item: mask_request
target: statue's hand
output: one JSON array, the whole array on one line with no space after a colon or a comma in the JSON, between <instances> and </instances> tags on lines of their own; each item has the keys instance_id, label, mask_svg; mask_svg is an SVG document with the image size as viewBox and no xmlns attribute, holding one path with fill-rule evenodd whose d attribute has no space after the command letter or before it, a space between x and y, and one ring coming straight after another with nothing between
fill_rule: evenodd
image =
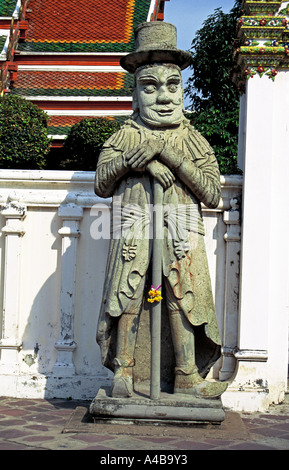
<instances>
[{"instance_id":1,"label":"statue's hand","mask_svg":"<svg viewBox=\"0 0 289 470\"><path fill-rule=\"evenodd\" d=\"M169 188L173 183L175 180L175 178L173 174L167 166L156 160L153 160L148 163L147 168L151 175L155 177L165 189Z\"/></svg>"},{"instance_id":2,"label":"statue's hand","mask_svg":"<svg viewBox=\"0 0 289 470\"><path fill-rule=\"evenodd\" d=\"M126 152L125 157L127 166L133 169L144 169L147 164L151 161L154 156L160 153L163 147L163 143L156 140L151 139L139 145L134 149L128 152Z\"/></svg>"}]
</instances>

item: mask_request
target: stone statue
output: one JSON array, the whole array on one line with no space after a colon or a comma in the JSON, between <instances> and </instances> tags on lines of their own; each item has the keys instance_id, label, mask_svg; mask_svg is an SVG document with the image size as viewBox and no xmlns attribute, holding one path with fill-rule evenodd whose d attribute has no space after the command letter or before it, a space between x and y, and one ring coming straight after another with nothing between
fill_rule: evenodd
<instances>
[{"instance_id":1,"label":"stone statue","mask_svg":"<svg viewBox=\"0 0 289 470\"><path fill-rule=\"evenodd\" d=\"M220 196L220 174L215 156L207 141L192 127L184 115L181 71L191 63L191 55L176 48L176 29L172 24L160 22L147 22L136 27L136 51L124 57L121 61L122 68L134 74L135 84L133 95L133 114L124 124L104 145L96 168L95 191L99 197L112 197L118 201L120 209L119 222L122 231L112 235L109 252L97 336L101 351L103 364L114 372L111 397L131 397L133 389L134 352L138 329L140 309L149 296L144 287L151 273L152 239L140 235L139 225L145 226L150 217L147 208L154 204L153 193L153 180L157 180L163 188L164 228L162 264L163 268L162 287L154 286L152 295L157 288L165 294L175 355L175 377L174 392L210 398L220 396L227 387L227 383L205 380L208 371L220 356L220 340L204 243L204 228L201 211L201 202L210 208L217 208ZM175 231L169 227L177 227Z\"/></svg>"}]
</instances>

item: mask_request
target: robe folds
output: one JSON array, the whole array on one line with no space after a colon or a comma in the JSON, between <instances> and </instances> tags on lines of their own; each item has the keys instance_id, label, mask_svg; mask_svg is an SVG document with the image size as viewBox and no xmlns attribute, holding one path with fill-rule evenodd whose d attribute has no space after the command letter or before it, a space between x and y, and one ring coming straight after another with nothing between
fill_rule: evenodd
<instances>
[{"instance_id":1,"label":"robe folds","mask_svg":"<svg viewBox=\"0 0 289 470\"><path fill-rule=\"evenodd\" d=\"M215 310L204 242L204 227L201 210L201 202L211 208L217 207L220 197L220 176L217 162L213 151L206 140L185 119L177 129L169 129L162 131L151 130L132 119L127 120L120 130L113 134L104 145L97 164L95 180L95 193L101 197L113 197L112 202L111 238L97 331L97 341L100 346L103 365L112 370L116 344L116 330L119 317L123 313L139 313L143 301L149 294L143 290L147 281L150 287L150 266L152 254L152 239L151 234L153 203L153 178L148 171L133 171L125 166L123 154L149 139L162 139L171 153L177 151L182 157L182 163L173 171L175 178L174 184L164 191L163 202L164 211L163 248L163 276L162 291L167 290L168 308L175 310L181 310L194 328L196 339L196 361L201 375L205 376L211 366L219 357L221 343Z\"/></svg>"}]
</instances>

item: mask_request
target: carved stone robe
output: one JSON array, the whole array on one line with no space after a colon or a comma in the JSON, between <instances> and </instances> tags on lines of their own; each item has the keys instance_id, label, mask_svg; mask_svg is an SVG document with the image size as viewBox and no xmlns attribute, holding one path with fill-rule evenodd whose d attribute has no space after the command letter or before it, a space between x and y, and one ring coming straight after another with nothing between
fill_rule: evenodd
<instances>
[{"instance_id":1,"label":"carved stone robe","mask_svg":"<svg viewBox=\"0 0 289 470\"><path fill-rule=\"evenodd\" d=\"M98 196L106 198L112 196L118 210L112 211L112 234L105 278L103 296L98 323L97 340L100 346L103 364L113 370L112 362L115 356L115 332L119 316L123 313L138 313L141 300L147 297L147 293L143 292L150 265L151 257L152 240L147 236L140 235L141 230L147 227L151 220L148 208L153 204L153 178L148 171L130 171L124 164L123 153L132 149L149 138L164 139L169 148L176 149L183 154L183 162L175 172L175 183L164 192L164 203L163 282L162 290L166 289L171 308L182 310L194 328L196 340L196 361L201 375L205 376L211 366L220 355L220 339L211 286L204 241L204 229L200 203L203 202L207 207L214 208L218 206L220 195L220 174L215 156L207 141L184 119L179 128L160 131L152 131L130 118L104 145L97 165L95 181L95 191ZM119 227L123 227L123 233L119 232Z\"/></svg>"}]
</instances>

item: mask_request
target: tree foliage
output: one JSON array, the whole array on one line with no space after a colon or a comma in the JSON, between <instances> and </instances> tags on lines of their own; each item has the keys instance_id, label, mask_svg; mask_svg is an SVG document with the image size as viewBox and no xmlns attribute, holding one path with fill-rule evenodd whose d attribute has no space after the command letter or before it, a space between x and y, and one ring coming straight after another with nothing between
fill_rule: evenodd
<instances>
[{"instance_id":1,"label":"tree foliage","mask_svg":"<svg viewBox=\"0 0 289 470\"><path fill-rule=\"evenodd\" d=\"M47 126L48 118L47 114L31 102L17 96L4 96L0 101L0 168L27 169L40 169L45 167L46 159L50 146L50 139L48 136Z\"/></svg>"},{"instance_id":2,"label":"tree foliage","mask_svg":"<svg viewBox=\"0 0 289 470\"><path fill-rule=\"evenodd\" d=\"M191 46L192 62L192 74L187 83L185 94L189 97L194 111L190 116L193 124L207 139L214 149L220 166L220 170L224 174L241 172L237 167L239 100L239 92L231 77L231 70L233 66L233 44L236 33L237 20L240 16L242 0L235 0L234 6L228 14L224 13L221 8L216 9L204 22L202 27L196 34Z\"/></svg>"},{"instance_id":3,"label":"tree foliage","mask_svg":"<svg viewBox=\"0 0 289 470\"><path fill-rule=\"evenodd\" d=\"M238 137L239 114L238 107L234 110L230 111L222 111L213 106L211 108L205 109L199 112L189 116L194 127L204 136L211 145L214 151L219 164L221 174L240 174L241 172L237 165Z\"/></svg>"},{"instance_id":4,"label":"tree foliage","mask_svg":"<svg viewBox=\"0 0 289 470\"><path fill-rule=\"evenodd\" d=\"M60 167L67 169L87 171L95 171L98 158L102 147L105 141L115 132L120 128L120 124L118 122L108 119L99 117L101 118L85 118L72 126L64 143L63 150L65 156L60 164Z\"/></svg>"}]
</instances>

